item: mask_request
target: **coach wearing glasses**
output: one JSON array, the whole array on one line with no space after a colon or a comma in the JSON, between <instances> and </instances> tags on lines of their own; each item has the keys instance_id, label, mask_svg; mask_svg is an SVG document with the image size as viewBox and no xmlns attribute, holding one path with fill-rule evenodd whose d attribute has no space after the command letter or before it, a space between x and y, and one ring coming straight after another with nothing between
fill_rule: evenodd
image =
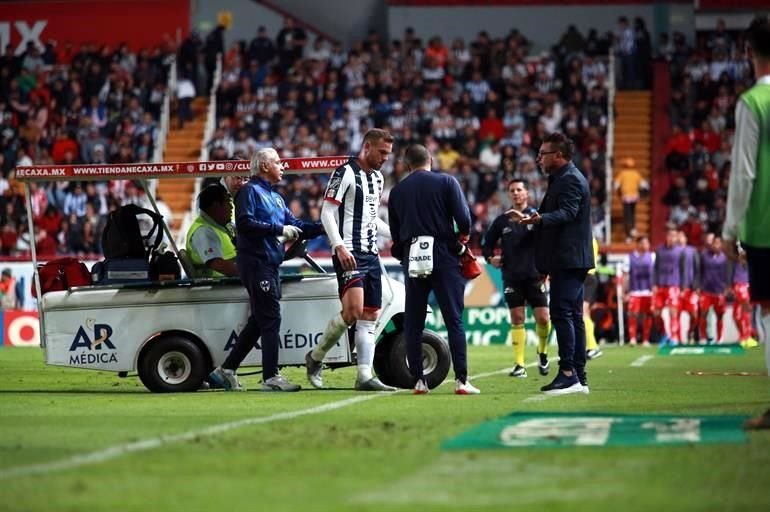
<instances>
[{"instance_id":1,"label":"coach wearing glasses","mask_svg":"<svg viewBox=\"0 0 770 512\"><path fill-rule=\"evenodd\" d=\"M515 210L509 210L510 215L520 223L535 226L535 264L540 272L550 276L550 314L558 339L560 370L553 381L540 389L547 394L589 393L585 372L586 356L585 326L582 318L583 282L589 269L595 266L592 245L590 195L587 180L571 161L574 149L574 143L561 133L552 133L543 140L537 159L539 164L548 177L549 185L538 212L526 216Z\"/></svg>"}]
</instances>

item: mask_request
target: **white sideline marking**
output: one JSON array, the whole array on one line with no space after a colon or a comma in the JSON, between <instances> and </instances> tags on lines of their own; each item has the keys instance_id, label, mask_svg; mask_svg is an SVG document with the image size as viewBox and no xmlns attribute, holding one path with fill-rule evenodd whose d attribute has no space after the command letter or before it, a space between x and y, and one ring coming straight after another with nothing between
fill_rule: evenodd
<instances>
[{"instance_id":1,"label":"white sideline marking","mask_svg":"<svg viewBox=\"0 0 770 512\"><path fill-rule=\"evenodd\" d=\"M541 392L541 394L533 395L529 397L524 399L523 402L537 402L544 401L548 399L552 396L555 396L553 395L545 394Z\"/></svg>"},{"instance_id":2,"label":"white sideline marking","mask_svg":"<svg viewBox=\"0 0 770 512\"><path fill-rule=\"evenodd\" d=\"M302 416L323 413L380 397L412 390L402 390L395 392L383 392L358 396L301 410L278 413L270 416L246 418L241 420L214 425L198 430L189 431L178 434L167 435L134 442L119 444L96 451L77 455L56 461L22 466L0 470L0 480L16 477L50 473L61 470L66 470L85 465L104 462L127 454L149 450L168 444L193 440L200 437L207 437L227 432L238 428L297 418ZM479 379L507 372L509 368L480 374L469 378ZM447 379L441 384L454 383L452 379Z\"/></svg>"},{"instance_id":3,"label":"white sideline marking","mask_svg":"<svg viewBox=\"0 0 770 512\"><path fill-rule=\"evenodd\" d=\"M630 364L631 367L641 367L649 361L655 357L652 355L643 355L638 358L632 362Z\"/></svg>"},{"instance_id":4,"label":"white sideline marking","mask_svg":"<svg viewBox=\"0 0 770 512\"><path fill-rule=\"evenodd\" d=\"M0 480L14 477L48 473L59 470L65 470L84 465L103 462L126 454L143 451L159 447L163 445L183 441L189 441L199 437L207 437L226 432L242 427L295 418L306 415L318 414L337 409L382 396L381 394L369 394L326 404L306 409L275 414L270 416L246 418L241 420L214 425L201 429L171 435L161 436L140 441L115 445L98 451L77 455L57 461L10 468L0 471Z\"/></svg>"}]
</instances>

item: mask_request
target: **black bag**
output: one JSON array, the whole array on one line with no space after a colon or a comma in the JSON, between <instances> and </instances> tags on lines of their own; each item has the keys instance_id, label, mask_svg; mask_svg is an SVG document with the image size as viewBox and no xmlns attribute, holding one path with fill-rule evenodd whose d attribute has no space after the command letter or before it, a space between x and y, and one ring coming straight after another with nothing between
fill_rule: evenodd
<instances>
[{"instance_id":1,"label":"black bag","mask_svg":"<svg viewBox=\"0 0 770 512\"><path fill-rule=\"evenodd\" d=\"M163 253L154 252L150 264L150 278L154 281L177 280L181 279L181 268L177 257L173 252L167 251Z\"/></svg>"},{"instance_id":2,"label":"black bag","mask_svg":"<svg viewBox=\"0 0 770 512\"><path fill-rule=\"evenodd\" d=\"M140 259L149 260L149 256L161 243L163 233L161 225L163 217L152 211L132 204L128 204L118 208L109 214L107 222L102 235L102 246L105 259ZM141 233L138 217L140 215L147 215L153 223L152 227L144 238Z\"/></svg>"}]
</instances>

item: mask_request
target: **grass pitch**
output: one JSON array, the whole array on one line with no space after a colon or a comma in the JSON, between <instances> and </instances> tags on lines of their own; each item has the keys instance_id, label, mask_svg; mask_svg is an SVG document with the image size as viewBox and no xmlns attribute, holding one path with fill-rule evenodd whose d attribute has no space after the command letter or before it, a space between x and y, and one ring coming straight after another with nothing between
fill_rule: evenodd
<instances>
[{"instance_id":1,"label":"grass pitch","mask_svg":"<svg viewBox=\"0 0 770 512\"><path fill-rule=\"evenodd\" d=\"M354 368L325 373L326 384L339 389L284 394L207 392L175 395L148 394L136 378L118 379L115 374L44 366L40 349L0 349L0 511L175 511L220 510L347 511L545 510L565 506L587 511L715 510L770 511L770 431L749 433L749 443L626 448L513 449L502 451L441 452L440 442L484 421L517 411L689 414L756 414L770 407L770 380L765 376L722 376L722 372L765 373L762 349L753 349L741 356L658 356L653 348L606 348L604 357L589 363L590 394L540 399L539 387L548 381L532 367L526 380L507 377L512 360L511 347L469 347L470 370L481 396L454 396L449 382L425 396L364 394L353 392ZM305 384L303 370L285 370L288 377ZM248 388L258 389L259 376L243 378Z\"/></svg>"}]
</instances>

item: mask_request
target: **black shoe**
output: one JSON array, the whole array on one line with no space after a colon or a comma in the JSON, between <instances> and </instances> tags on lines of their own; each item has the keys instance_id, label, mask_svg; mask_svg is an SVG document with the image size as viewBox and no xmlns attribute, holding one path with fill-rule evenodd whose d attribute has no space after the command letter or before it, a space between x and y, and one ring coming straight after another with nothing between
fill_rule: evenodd
<instances>
[{"instance_id":1,"label":"black shoe","mask_svg":"<svg viewBox=\"0 0 770 512\"><path fill-rule=\"evenodd\" d=\"M527 377L527 373L525 367L516 364L512 371L509 374L509 376L514 377L521 378L525 378Z\"/></svg>"},{"instance_id":2,"label":"black shoe","mask_svg":"<svg viewBox=\"0 0 770 512\"><path fill-rule=\"evenodd\" d=\"M538 368L540 375L544 376L548 375L550 367L550 362L549 362L547 354L543 353L538 354L539 360Z\"/></svg>"},{"instance_id":3,"label":"black shoe","mask_svg":"<svg viewBox=\"0 0 770 512\"><path fill-rule=\"evenodd\" d=\"M560 370L557 375L551 383L545 386L541 387L541 391L547 394L557 395L577 393L583 393L583 387L575 374L571 376L567 376Z\"/></svg>"}]
</instances>

